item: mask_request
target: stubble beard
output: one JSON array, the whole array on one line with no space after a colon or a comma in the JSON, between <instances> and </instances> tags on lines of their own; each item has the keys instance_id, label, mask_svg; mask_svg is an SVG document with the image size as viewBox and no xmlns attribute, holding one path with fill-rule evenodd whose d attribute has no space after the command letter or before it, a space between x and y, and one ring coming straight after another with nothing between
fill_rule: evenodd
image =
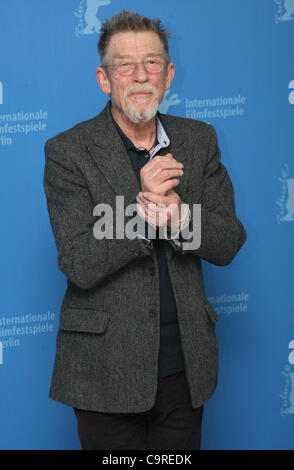
<instances>
[{"instance_id":1,"label":"stubble beard","mask_svg":"<svg viewBox=\"0 0 294 470\"><path fill-rule=\"evenodd\" d=\"M149 84L142 85L131 86L126 89L123 96L125 104L123 111L127 118L133 123L148 122L156 115L158 108L158 91L153 85ZM130 94L136 92L150 92L153 97L153 103L148 106L143 112L139 110L135 103L131 103L127 98ZM146 98L141 98L136 100L137 104L146 103L150 102L150 97Z\"/></svg>"}]
</instances>

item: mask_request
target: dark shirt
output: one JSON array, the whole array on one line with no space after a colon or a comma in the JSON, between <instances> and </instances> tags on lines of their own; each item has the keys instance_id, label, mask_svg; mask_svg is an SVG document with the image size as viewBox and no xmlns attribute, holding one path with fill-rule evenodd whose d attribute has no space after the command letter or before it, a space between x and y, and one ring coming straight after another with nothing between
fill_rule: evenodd
<instances>
[{"instance_id":1,"label":"dark shirt","mask_svg":"<svg viewBox=\"0 0 294 470\"><path fill-rule=\"evenodd\" d=\"M164 250L164 244L169 242L158 237L158 226L156 230L157 237L152 240L153 247L156 251L159 275L160 295L160 345L158 361L158 376L162 377L184 370L184 362L179 329L176 304L166 261ZM147 150L138 149L134 145L123 132L112 117L115 126L126 148L141 189L140 170L150 159L150 155ZM150 243L148 240L141 242Z\"/></svg>"}]
</instances>

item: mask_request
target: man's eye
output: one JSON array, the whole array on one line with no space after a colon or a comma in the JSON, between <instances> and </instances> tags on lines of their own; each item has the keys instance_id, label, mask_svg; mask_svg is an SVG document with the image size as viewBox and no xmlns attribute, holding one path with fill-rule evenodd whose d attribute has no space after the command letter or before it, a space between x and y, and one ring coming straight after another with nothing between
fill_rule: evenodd
<instances>
[{"instance_id":1,"label":"man's eye","mask_svg":"<svg viewBox=\"0 0 294 470\"><path fill-rule=\"evenodd\" d=\"M147 62L150 64L156 64L160 63L160 60L156 59L147 59Z\"/></svg>"},{"instance_id":2,"label":"man's eye","mask_svg":"<svg viewBox=\"0 0 294 470\"><path fill-rule=\"evenodd\" d=\"M129 63L122 63L118 66L126 68L127 67L131 66L133 64Z\"/></svg>"}]
</instances>

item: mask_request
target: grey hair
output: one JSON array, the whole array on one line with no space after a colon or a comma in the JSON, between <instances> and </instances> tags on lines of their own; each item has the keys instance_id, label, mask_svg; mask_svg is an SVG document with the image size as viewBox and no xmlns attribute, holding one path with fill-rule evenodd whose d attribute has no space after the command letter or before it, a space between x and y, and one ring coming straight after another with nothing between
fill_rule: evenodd
<instances>
[{"instance_id":1,"label":"grey hair","mask_svg":"<svg viewBox=\"0 0 294 470\"><path fill-rule=\"evenodd\" d=\"M150 19L127 10L124 10L118 14L112 16L102 24L100 31L101 33L98 43L98 50L100 57L102 66L107 65L106 60L108 53L108 48L111 37L115 34L121 32L144 32L148 31L155 32L158 36L161 42L165 61L168 63L171 61L169 53L167 37L171 36L169 32L165 30L161 23L160 19Z\"/></svg>"}]
</instances>

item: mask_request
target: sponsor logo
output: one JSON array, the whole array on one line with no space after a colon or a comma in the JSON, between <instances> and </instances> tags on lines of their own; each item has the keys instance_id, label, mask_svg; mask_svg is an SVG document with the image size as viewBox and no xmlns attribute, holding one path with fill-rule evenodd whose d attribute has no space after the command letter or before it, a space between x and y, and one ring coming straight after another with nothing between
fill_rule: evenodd
<instances>
[{"instance_id":1,"label":"sponsor logo","mask_svg":"<svg viewBox=\"0 0 294 470\"><path fill-rule=\"evenodd\" d=\"M242 117L245 113L246 97L239 94L240 95L225 97L221 96L209 98L186 99L186 118L196 119L198 120L207 121L213 119L225 119L229 118Z\"/></svg>"},{"instance_id":2,"label":"sponsor logo","mask_svg":"<svg viewBox=\"0 0 294 470\"><path fill-rule=\"evenodd\" d=\"M13 113L5 114L0 114L0 146L8 146L13 144L16 135L22 135L27 136L39 132L44 132L47 130L47 126L48 112L41 110L30 112L18 111Z\"/></svg>"},{"instance_id":3,"label":"sponsor logo","mask_svg":"<svg viewBox=\"0 0 294 470\"><path fill-rule=\"evenodd\" d=\"M228 316L232 314L239 313L247 313L248 309L249 293L243 292L232 294L223 294L218 296L214 296L208 297L209 302L212 304L217 314L222 314Z\"/></svg>"},{"instance_id":4,"label":"sponsor logo","mask_svg":"<svg viewBox=\"0 0 294 470\"><path fill-rule=\"evenodd\" d=\"M277 223L294 221L294 178L289 178L289 169L287 164L284 164L284 168L281 175L278 179L282 186L281 190L281 194L279 200L275 202L279 206L280 210L277 216Z\"/></svg>"},{"instance_id":5,"label":"sponsor logo","mask_svg":"<svg viewBox=\"0 0 294 470\"><path fill-rule=\"evenodd\" d=\"M294 415L294 340L290 340L288 347L290 351L288 358L288 364L286 364L281 372L281 374L285 377L285 381L283 393L279 396L283 399L283 403L280 411L282 416L291 414Z\"/></svg>"},{"instance_id":6,"label":"sponsor logo","mask_svg":"<svg viewBox=\"0 0 294 470\"><path fill-rule=\"evenodd\" d=\"M88 35L96 33L98 34L100 30L102 24L98 17L98 12L100 7L108 5L111 3L111 0L81 0L78 9L73 13L79 20L79 22L75 29L75 33L78 38L81 35Z\"/></svg>"},{"instance_id":7,"label":"sponsor logo","mask_svg":"<svg viewBox=\"0 0 294 470\"><path fill-rule=\"evenodd\" d=\"M274 0L278 7L277 11L275 15L275 22L277 23L283 21L289 21L293 20L294 16L294 0Z\"/></svg>"},{"instance_id":8,"label":"sponsor logo","mask_svg":"<svg viewBox=\"0 0 294 470\"><path fill-rule=\"evenodd\" d=\"M167 90L164 97L163 101L160 103L159 108L158 108L161 113L166 114L168 113L170 107L177 105L181 103L181 101L178 97L178 95L177 93L173 93L170 97L169 95L171 90Z\"/></svg>"},{"instance_id":9,"label":"sponsor logo","mask_svg":"<svg viewBox=\"0 0 294 470\"><path fill-rule=\"evenodd\" d=\"M55 327L56 313L48 311L47 313L39 313L35 314L31 313L19 315L5 316L0 317L0 364L3 364L3 352L8 348L13 348L22 346L23 340L26 336L33 337L43 334L54 333Z\"/></svg>"}]
</instances>

